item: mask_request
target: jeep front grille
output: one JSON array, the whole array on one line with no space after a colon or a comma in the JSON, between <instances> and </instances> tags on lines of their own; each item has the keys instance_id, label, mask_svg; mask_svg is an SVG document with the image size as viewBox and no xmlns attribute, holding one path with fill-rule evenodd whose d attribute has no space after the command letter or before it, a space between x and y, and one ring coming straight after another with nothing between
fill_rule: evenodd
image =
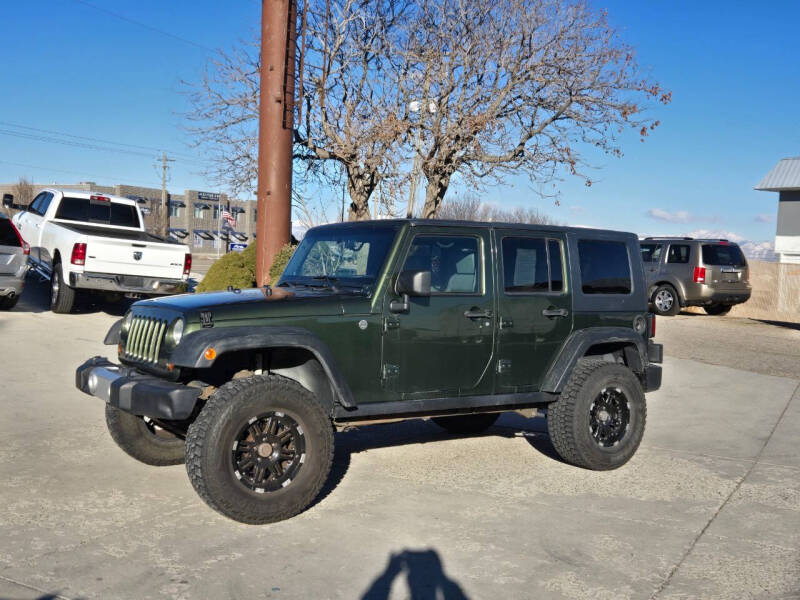
<instances>
[{"instance_id":1,"label":"jeep front grille","mask_svg":"<svg viewBox=\"0 0 800 600\"><path fill-rule=\"evenodd\" d=\"M123 355L126 359L143 362L157 363L161 346L167 329L167 321L162 319L134 315L128 333Z\"/></svg>"}]
</instances>

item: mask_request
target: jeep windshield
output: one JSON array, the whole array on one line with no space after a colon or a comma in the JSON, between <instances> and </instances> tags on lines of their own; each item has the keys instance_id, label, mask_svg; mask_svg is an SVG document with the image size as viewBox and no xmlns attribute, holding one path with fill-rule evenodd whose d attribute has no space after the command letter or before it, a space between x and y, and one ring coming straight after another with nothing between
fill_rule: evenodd
<instances>
[{"instance_id":1,"label":"jeep windshield","mask_svg":"<svg viewBox=\"0 0 800 600\"><path fill-rule=\"evenodd\" d=\"M398 226L375 225L371 227L342 225L331 227L323 227L309 230L290 260L279 282L278 286L299 286L354 290L369 293L374 285L398 230Z\"/></svg>"}]
</instances>

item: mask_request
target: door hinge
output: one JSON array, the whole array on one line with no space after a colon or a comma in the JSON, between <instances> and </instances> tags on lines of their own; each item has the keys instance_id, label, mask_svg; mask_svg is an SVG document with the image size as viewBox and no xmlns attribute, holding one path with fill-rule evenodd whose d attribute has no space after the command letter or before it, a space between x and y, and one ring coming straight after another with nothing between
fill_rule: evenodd
<instances>
[{"instance_id":1,"label":"door hinge","mask_svg":"<svg viewBox=\"0 0 800 600\"><path fill-rule=\"evenodd\" d=\"M499 324L500 329L505 329L512 328L513 326L513 320L509 318L503 318L501 317Z\"/></svg>"},{"instance_id":2,"label":"door hinge","mask_svg":"<svg viewBox=\"0 0 800 600\"><path fill-rule=\"evenodd\" d=\"M511 370L511 366L512 364L511 360L505 359L501 359L497 361L497 373L505 373Z\"/></svg>"},{"instance_id":3,"label":"door hinge","mask_svg":"<svg viewBox=\"0 0 800 600\"><path fill-rule=\"evenodd\" d=\"M393 378L399 376L400 369L398 365L388 364L384 364L383 367L383 374L382 372L383 379L388 379Z\"/></svg>"},{"instance_id":4,"label":"door hinge","mask_svg":"<svg viewBox=\"0 0 800 600\"><path fill-rule=\"evenodd\" d=\"M388 332L390 330L399 328L400 324L400 321L396 319L384 318L384 332Z\"/></svg>"}]
</instances>

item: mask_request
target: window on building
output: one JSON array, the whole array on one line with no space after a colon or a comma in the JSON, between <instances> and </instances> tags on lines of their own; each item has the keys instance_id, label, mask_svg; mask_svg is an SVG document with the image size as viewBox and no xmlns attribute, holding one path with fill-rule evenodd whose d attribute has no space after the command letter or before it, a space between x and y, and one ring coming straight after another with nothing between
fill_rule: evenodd
<instances>
[{"instance_id":1,"label":"window on building","mask_svg":"<svg viewBox=\"0 0 800 600\"><path fill-rule=\"evenodd\" d=\"M197 219L203 219L204 217L204 208L200 206L195 206L194 213L194 218Z\"/></svg>"},{"instance_id":2,"label":"window on building","mask_svg":"<svg viewBox=\"0 0 800 600\"><path fill-rule=\"evenodd\" d=\"M602 240L578 240L579 259L583 294L630 294L632 289L631 273L626 244L621 242Z\"/></svg>"},{"instance_id":3,"label":"window on building","mask_svg":"<svg viewBox=\"0 0 800 600\"><path fill-rule=\"evenodd\" d=\"M194 233L193 236L193 246L196 247L202 247L204 242L203 237L198 234L199 233Z\"/></svg>"},{"instance_id":4,"label":"window on building","mask_svg":"<svg viewBox=\"0 0 800 600\"><path fill-rule=\"evenodd\" d=\"M169 217L173 218L177 218L180 217L181 213L181 209L180 205L170 204L168 208L169 212Z\"/></svg>"},{"instance_id":5,"label":"window on building","mask_svg":"<svg viewBox=\"0 0 800 600\"><path fill-rule=\"evenodd\" d=\"M667 259L667 263L672 263L685 264L689 262L690 252L690 245L678 245L672 244L669 248Z\"/></svg>"},{"instance_id":6,"label":"window on building","mask_svg":"<svg viewBox=\"0 0 800 600\"><path fill-rule=\"evenodd\" d=\"M640 247L642 259L643 262L659 262L661 256L662 250L662 244L641 244Z\"/></svg>"},{"instance_id":7,"label":"window on building","mask_svg":"<svg viewBox=\"0 0 800 600\"><path fill-rule=\"evenodd\" d=\"M480 274L479 239L472 237L437 236L426 236L422 235L415 238L408 255L403 270L431 271L431 293L462 293L474 294L480 292Z\"/></svg>"}]
</instances>

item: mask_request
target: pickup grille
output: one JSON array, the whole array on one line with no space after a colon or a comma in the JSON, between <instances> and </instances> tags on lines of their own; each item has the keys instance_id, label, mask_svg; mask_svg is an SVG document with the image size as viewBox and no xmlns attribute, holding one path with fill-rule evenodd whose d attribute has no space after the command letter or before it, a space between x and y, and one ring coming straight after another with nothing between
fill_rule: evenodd
<instances>
[{"instance_id":1,"label":"pickup grille","mask_svg":"<svg viewBox=\"0 0 800 600\"><path fill-rule=\"evenodd\" d=\"M167 329L167 321L162 319L134 315L128 332L123 357L129 360L142 362L157 363L161 346Z\"/></svg>"}]
</instances>

